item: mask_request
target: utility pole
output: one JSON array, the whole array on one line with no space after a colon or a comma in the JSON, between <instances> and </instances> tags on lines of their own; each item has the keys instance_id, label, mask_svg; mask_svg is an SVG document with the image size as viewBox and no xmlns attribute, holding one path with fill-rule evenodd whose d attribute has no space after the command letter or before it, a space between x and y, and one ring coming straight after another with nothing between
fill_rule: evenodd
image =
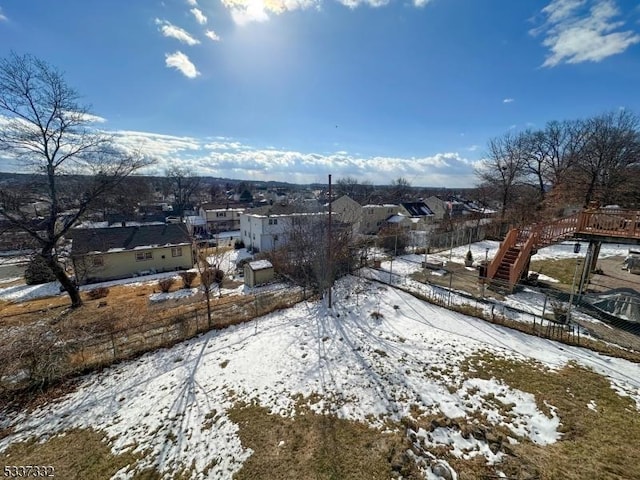
<instances>
[{"instance_id":1,"label":"utility pole","mask_svg":"<svg viewBox=\"0 0 640 480\"><path fill-rule=\"evenodd\" d=\"M328 307L332 309L332 285L331 276L332 266L331 261L332 251L331 247L332 241L332 207L331 203L332 199L332 177L330 173L328 176L329 200L329 204L328 211L329 215L328 222L328 234L327 257L327 268L328 294Z\"/></svg>"}]
</instances>

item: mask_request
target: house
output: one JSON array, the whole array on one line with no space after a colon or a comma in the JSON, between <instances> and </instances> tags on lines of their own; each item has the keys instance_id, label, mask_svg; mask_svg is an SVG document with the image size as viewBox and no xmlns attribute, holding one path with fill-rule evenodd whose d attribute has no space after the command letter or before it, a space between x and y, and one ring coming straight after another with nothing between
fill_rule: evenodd
<instances>
[{"instance_id":1,"label":"house","mask_svg":"<svg viewBox=\"0 0 640 480\"><path fill-rule=\"evenodd\" d=\"M206 223L206 228L209 233L213 233L238 230L240 229L240 216L246 209L245 207L215 206L207 206L209 205L200 207L199 215Z\"/></svg>"},{"instance_id":2,"label":"house","mask_svg":"<svg viewBox=\"0 0 640 480\"><path fill-rule=\"evenodd\" d=\"M72 230L72 244L71 255L78 283L86 283L116 279L161 272L191 269L194 263L192 246L189 234L183 224L168 224L140 226L84 229Z\"/></svg>"},{"instance_id":3,"label":"house","mask_svg":"<svg viewBox=\"0 0 640 480\"><path fill-rule=\"evenodd\" d=\"M274 279L274 269L272 264L266 260L258 260L256 261L246 263L244 267L244 277L245 285L249 287L253 287L267 283Z\"/></svg>"},{"instance_id":4,"label":"house","mask_svg":"<svg viewBox=\"0 0 640 480\"><path fill-rule=\"evenodd\" d=\"M369 204L363 206L359 233L367 235L376 234L389 217L399 213L400 209L398 205L392 204Z\"/></svg>"},{"instance_id":5,"label":"house","mask_svg":"<svg viewBox=\"0 0 640 480\"><path fill-rule=\"evenodd\" d=\"M410 218L413 224L413 229L423 229L418 227L431 224L435 222L435 213L423 202L404 202L400 204L400 213Z\"/></svg>"},{"instance_id":6,"label":"house","mask_svg":"<svg viewBox=\"0 0 640 480\"><path fill-rule=\"evenodd\" d=\"M332 212L335 213L342 222L353 225L353 229L354 233L359 233L362 220L362 207L359 203L352 199L347 195L343 195L331 203Z\"/></svg>"},{"instance_id":7,"label":"house","mask_svg":"<svg viewBox=\"0 0 640 480\"><path fill-rule=\"evenodd\" d=\"M242 240L246 248L253 251L261 251L265 252L272 251L287 244L289 235L295 225L302 221L313 220L323 221L327 218L328 212L295 212L293 213L269 214L257 213L245 213L241 215L240 223Z\"/></svg>"}]
</instances>

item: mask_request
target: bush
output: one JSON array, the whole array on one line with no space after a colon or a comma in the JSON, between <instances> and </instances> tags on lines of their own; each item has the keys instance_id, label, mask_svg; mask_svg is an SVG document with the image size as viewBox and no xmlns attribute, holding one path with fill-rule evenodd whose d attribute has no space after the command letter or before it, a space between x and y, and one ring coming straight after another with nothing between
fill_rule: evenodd
<instances>
[{"instance_id":1,"label":"bush","mask_svg":"<svg viewBox=\"0 0 640 480\"><path fill-rule=\"evenodd\" d=\"M166 278L158 280L158 285L162 293L168 293L172 286L175 282L175 278L171 277Z\"/></svg>"},{"instance_id":2,"label":"bush","mask_svg":"<svg viewBox=\"0 0 640 480\"><path fill-rule=\"evenodd\" d=\"M245 248L245 245L243 241L241 240L236 240L234 244L234 249L240 249Z\"/></svg>"},{"instance_id":3,"label":"bush","mask_svg":"<svg viewBox=\"0 0 640 480\"><path fill-rule=\"evenodd\" d=\"M34 255L30 260L24 275L26 285L33 285L51 282L56 280L56 277L43 258L39 255Z\"/></svg>"},{"instance_id":4,"label":"bush","mask_svg":"<svg viewBox=\"0 0 640 480\"><path fill-rule=\"evenodd\" d=\"M106 297L109 293L109 289L106 287L98 287L87 292L87 297L88 295L89 299L94 300Z\"/></svg>"},{"instance_id":5,"label":"bush","mask_svg":"<svg viewBox=\"0 0 640 480\"><path fill-rule=\"evenodd\" d=\"M224 271L220 269L214 268L207 268L200 273L201 278L201 282L203 285L210 286L215 283L220 287L224 279Z\"/></svg>"},{"instance_id":6,"label":"bush","mask_svg":"<svg viewBox=\"0 0 640 480\"><path fill-rule=\"evenodd\" d=\"M183 288L192 288L193 281L194 281L197 276L197 273L192 271L186 271L179 274L182 280L183 284Z\"/></svg>"}]
</instances>

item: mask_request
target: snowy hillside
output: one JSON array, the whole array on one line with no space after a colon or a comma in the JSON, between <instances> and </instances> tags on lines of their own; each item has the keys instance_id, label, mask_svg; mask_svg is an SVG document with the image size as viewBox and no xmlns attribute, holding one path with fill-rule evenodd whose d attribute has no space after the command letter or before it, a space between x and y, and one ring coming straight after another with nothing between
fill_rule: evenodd
<instances>
[{"instance_id":1,"label":"snowy hillside","mask_svg":"<svg viewBox=\"0 0 640 480\"><path fill-rule=\"evenodd\" d=\"M336 285L334 308L330 313L321 302L305 303L243 325L215 332L86 377L77 390L58 402L21 417L0 422L0 427L15 426L12 434L0 440L0 451L19 440L35 436L40 438L75 427L99 427L107 433L117 452L133 448L147 453L136 469L152 466L168 475L192 464L196 466L192 478L230 478L253 453L241 444L237 427L225 414L237 401L254 399L274 413L290 416L295 412L296 394L301 394L312 411L331 412L342 418L359 420L376 427L411 416L416 409L453 418L483 413L490 422L508 427L514 443L518 437L543 445L558 441L560 421L552 404L547 412L539 410L533 395L513 389L497 381L468 377L459 367L473 353L486 352L498 357L534 359L556 369L573 360L605 376L620 395L628 395L640 405L640 366L507 329L421 302L410 295L380 284L350 277ZM417 431L425 445L449 445L458 456L483 455L490 463L500 460L501 452L492 452L483 440L461 438L460 433L440 427L432 432ZM437 478L428 466L423 467L424 478ZM113 478L131 478L132 472L122 470ZM497 399L509 408L500 410L489 398Z\"/></svg>"}]
</instances>

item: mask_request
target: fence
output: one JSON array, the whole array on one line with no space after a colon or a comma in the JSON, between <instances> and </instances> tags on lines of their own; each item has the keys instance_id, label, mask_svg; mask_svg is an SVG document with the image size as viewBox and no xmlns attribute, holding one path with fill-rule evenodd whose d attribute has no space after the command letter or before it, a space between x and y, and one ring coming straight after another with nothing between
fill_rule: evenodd
<instances>
[{"instance_id":1,"label":"fence","mask_svg":"<svg viewBox=\"0 0 640 480\"><path fill-rule=\"evenodd\" d=\"M410 231L410 237L409 244L414 247L421 248L427 247L432 251L438 251L457 247L484 240L489 234L489 226L485 225L479 225L475 226L467 226L448 232L437 233L420 231Z\"/></svg>"},{"instance_id":2,"label":"fence","mask_svg":"<svg viewBox=\"0 0 640 480\"><path fill-rule=\"evenodd\" d=\"M112 328L114 324L90 325L83 329L68 330L62 327L55 329L49 326L35 328L23 335L28 337L28 346L23 337L11 342L3 342L0 346L0 353L5 361L0 364L0 392L43 385L77 372L86 371L145 353L161 347L168 347L207 331L245 322L279 309L290 307L307 298L306 293L301 287L282 286L247 295L228 296L211 300L212 323L209 325L206 304L203 300L179 312L166 311L161 314L155 311L149 313L157 319L127 328Z\"/></svg>"},{"instance_id":3,"label":"fence","mask_svg":"<svg viewBox=\"0 0 640 480\"><path fill-rule=\"evenodd\" d=\"M557 298L555 294L545 293L543 305L536 311L530 311L508 305L488 297L485 285L479 282L478 272L463 270L450 272L439 280L428 281L424 272L411 278L404 275L385 270L368 268L363 270L363 274L366 278L393 286L421 299L440 306L484 319L493 323L510 327L527 333L576 345L584 343L584 329L576 323L562 321L554 316L553 305Z\"/></svg>"}]
</instances>

